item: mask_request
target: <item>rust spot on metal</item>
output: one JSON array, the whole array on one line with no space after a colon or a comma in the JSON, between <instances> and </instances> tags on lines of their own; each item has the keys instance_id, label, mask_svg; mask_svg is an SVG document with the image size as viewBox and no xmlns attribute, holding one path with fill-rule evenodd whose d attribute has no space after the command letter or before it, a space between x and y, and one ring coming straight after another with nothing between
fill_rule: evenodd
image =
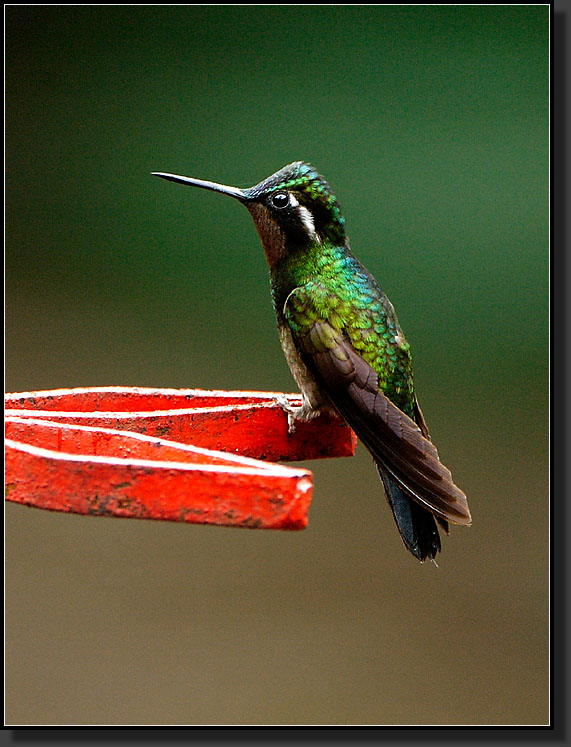
<instances>
[{"instance_id":1,"label":"rust spot on metal","mask_svg":"<svg viewBox=\"0 0 571 747\"><path fill-rule=\"evenodd\" d=\"M158 425L155 429L155 435L158 437L164 437L169 435L171 430L171 426L167 424L162 426Z\"/></svg>"},{"instance_id":2,"label":"rust spot on metal","mask_svg":"<svg viewBox=\"0 0 571 747\"><path fill-rule=\"evenodd\" d=\"M240 526L254 529L263 527L262 521L258 518L250 516L240 521Z\"/></svg>"},{"instance_id":3,"label":"rust spot on metal","mask_svg":"<svg viewBox=\"0 0 571 747\"><path fill-rule=\"evenodd\" d=\"M285 502L282 496L278 495L271 497L268 500L271 505L281 507L285 505Z\"/></svg>"},{"instance_id":4,"label":"rust spot on metal","mask_svg":"<svg viewBox=\"0 0 571 747\"><path fill-rule=\"evenodd\" d=\"M112 495L102 496L95 495L88 503L89 507L87 512L89 515L104 516L120 516L124 510L130 518L142 518L146 517L148 512L144 506L136 500L128 497L120 498Z\"/></svg>"}]
</instances>

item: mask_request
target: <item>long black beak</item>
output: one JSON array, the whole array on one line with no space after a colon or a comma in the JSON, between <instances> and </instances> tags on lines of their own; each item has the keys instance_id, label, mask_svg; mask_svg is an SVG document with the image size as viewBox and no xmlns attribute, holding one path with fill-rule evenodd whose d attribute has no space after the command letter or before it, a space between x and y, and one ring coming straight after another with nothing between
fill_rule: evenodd
<instances>
[{"instance_id":1,"label":"long black beak","mask_svg":"<svg viewBox=\"0 0 571 747\"><path fill-rule=\"evenodd\" d=\"M185 185L198 187L214 191L234 197L242 202L246 202L248 198L243 190L235 187L223 185L217 183L168 173L156 172L152 172L152 175L171 181Z\"/></svg>"}]
</instances>

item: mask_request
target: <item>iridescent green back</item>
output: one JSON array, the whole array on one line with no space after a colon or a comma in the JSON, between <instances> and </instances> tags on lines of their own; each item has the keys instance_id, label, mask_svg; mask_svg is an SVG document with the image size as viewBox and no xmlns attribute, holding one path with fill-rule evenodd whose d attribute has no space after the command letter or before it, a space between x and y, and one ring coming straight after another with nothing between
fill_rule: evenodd
<instances>
[{"instance_id":1,"label":"iridescent green back","mask_svg":"<svg viewBox=\"0 0 571 747\"><path fill-rule=\"evenodd\" d=\"M288 304L288 321L295 335L304 336L316 321L326 320L334 332L343 334L350 339L353 347L377 373L379 387L387 397L410 417L414 417L414 396L410 348L400 327L391 303L372 277L352 254L338 247L322 245L312 258L307 258L308 262L298 268L298 286L303 287L303 294L293 294Z\"/></svg>"}]
</instances>

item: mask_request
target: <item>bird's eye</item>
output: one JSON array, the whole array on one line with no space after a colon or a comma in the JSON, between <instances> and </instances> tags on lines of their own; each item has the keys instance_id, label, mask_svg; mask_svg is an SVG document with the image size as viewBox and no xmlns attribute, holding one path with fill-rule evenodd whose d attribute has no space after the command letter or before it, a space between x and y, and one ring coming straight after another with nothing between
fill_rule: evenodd
<instances>
[{"instance_id":1,"label":"bird's eye","mask_svg":"<svg viewBox=\"0 0 571 747\"><path fill-rule=\"evenodd\" d=\"M274 208L281 209L287 207L289 204L289 196L287 192L275 192L271 197L271 203Z\"/></svg>"}]
</instances>

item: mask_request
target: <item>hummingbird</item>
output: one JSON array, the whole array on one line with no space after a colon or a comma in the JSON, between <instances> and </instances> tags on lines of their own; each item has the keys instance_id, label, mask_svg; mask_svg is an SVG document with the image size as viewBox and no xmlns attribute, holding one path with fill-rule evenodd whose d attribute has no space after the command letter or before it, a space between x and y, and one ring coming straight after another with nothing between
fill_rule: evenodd
<instances>
[{"instance_id":1,"label":"hummingbird","mask_svg":"<svg viewBox=\"0 0 571 747\"><path fill-rule=\"evenodd\" d=\"M433 444L414 389L410 347L399 324L394 307L374 278L352 253L345 229L345 221L339 202L325 179L308 163L299 161L289 164L251 188L244 189L159 171L152 174L175 183L211 190L235 198L248 209L261 240L270 271L270 285L280 341L290 370L302 394L302 404L294 408L284 396L279 402L287 414L290 433L298 421L308 421L323 411L332 411L345 420L371 454L404 545L419 561L434 560L441 547L439 528L449 534L449 523L470 525L471 517L465 494L455 485L450 472L442 463Z\"/></svg>"}]
</instances>

